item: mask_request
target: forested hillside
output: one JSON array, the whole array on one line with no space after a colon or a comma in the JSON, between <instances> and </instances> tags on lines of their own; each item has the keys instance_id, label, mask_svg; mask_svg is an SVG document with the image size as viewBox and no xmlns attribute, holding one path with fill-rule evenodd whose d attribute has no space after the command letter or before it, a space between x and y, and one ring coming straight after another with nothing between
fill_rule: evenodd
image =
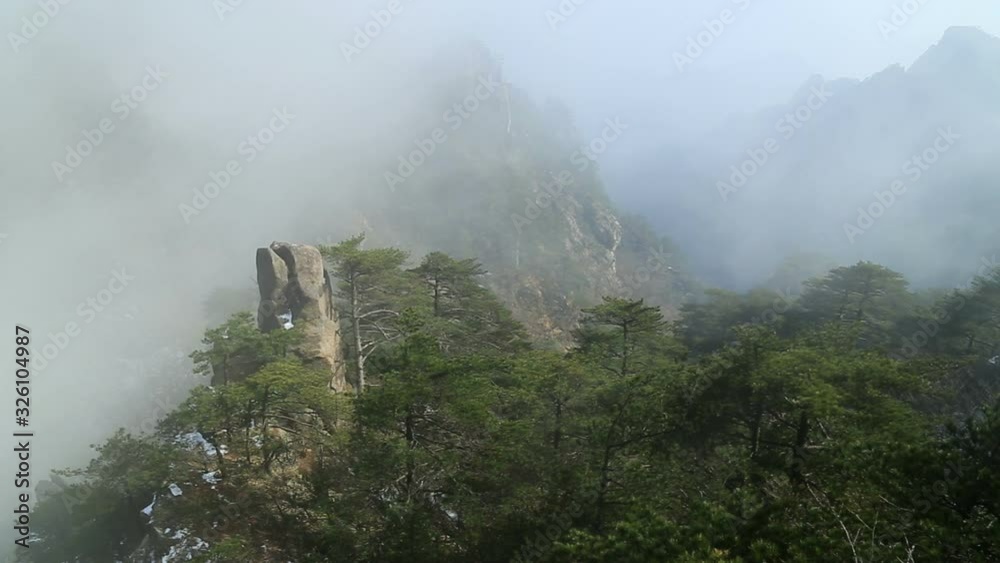
<instances>
[{"instance_id":1,"label":"forested hillside","mask_svg":"<svg viewBox=\"0 0 1000 563\"><path fill-rule=\"evenodd\" d=\"M418 108L402 125L388 122L371 134L379 149L372 156L369 190L358 190L358 209L370 239L419 252L444 251L456 256L479 259L490 272L487 282L512 309L533 336L566 346L582 308L598 301L602 295L644 295L672 313L699 289L679 250L668 238L657 235L642 217L621 214L608 198L600 176L598 159L629 133L634 126L609 113L601 135L588 139L577 130L571 112L555 99L540 104L505 78L503 60L479 43L463 42L436 56L434 69L412 69L422 85L408 94L407 107Z\"/></svg>"},{"instance_id":2,"label":"forested hillside","mask_svg":"<svg viewBox=\"0 0 1000 563\"><path fill-rule=\"evenodd\" d=\"M364 328L362 348L344 347L356 383L358 355L366 355L364 383L353 393L331 394L327 379L289 354L300 327L261 333L249 314L238 314L207 334L192 358L205 379L221 361L250 367L245 378L198 388L148 436L123 430L96 449L93 462L46 483L29 558L33 563L131 561L278 562L630 562L997 561L1000 476L995 460L1000 432L1000 405L992 403L998 376L1000 270L984 267L970 287L948 293L913 292L900 274L871 262L839 267L806 282L798 299L765 288L745 294L711 291L669 323L660 308L638 299L610 297L584 310L569 351L539 349L486 285L480 263L435 252L413 261L399 249L369 247L360 236L322 249L335 280L342 331Z\"/></svg>"}]
</instances>

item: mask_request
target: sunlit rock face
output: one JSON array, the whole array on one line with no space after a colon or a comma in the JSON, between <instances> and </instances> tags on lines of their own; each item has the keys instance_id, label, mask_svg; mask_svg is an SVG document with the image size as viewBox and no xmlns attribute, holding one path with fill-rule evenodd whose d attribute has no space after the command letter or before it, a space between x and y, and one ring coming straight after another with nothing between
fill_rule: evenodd
<instances>
[{"instance_id":1,"label":"sunlit rock face","mask_svg":"<svg viewBox=\"0 0 1000 563\"><path fill-rule=\"evenodd\" d=\"M263 331L298 329L304 336L294 351L310 364L319 366L330 373L330 387L339 393L349 389L345 376L338 319L334 306L331 278L325 268L323 259L317 247L277 242L257 251L257 279L260 292L260 305L258 309L258 326Z\"/></svg>"}]
</instances>

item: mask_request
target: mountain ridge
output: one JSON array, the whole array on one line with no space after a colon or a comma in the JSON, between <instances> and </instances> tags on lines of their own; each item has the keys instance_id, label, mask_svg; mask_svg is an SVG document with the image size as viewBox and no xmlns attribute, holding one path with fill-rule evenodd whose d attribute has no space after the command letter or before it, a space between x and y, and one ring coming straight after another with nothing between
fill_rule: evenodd
<instances>
[{"instance_id":1,"label":"mountain ridge","mask_svg":"<svg viewBox=\"0 0 1000 563\"><path fill-rule=\"evenodd\" d=\"M996 253L998 232L991 227L984 203L1000 205L986 187L1000 172L992 156L1000 149L1000 66L985 64L1000 59L1000 39L978 29L958 27L950 29L911 66L892 65L862 80L809 78L787 102L731 121L724 130L709 131L694 147L679 147L676 160L687 162L683 168L651 160L627 177L637 186L667 181L665 188L629 198L633 207L665 209L663 216L652 218L656 228L674 239L692 257L712 256L711 261L698 260L694 271L716 284L744 286L764 278L783 257L805 249L826 253L843 264L862 259L876 260L908 274L917 285L950 285L965 280L981 256ZM844 226L857 222L859 214L899 177L906 177L907 162L931 148L940 132L949 128L958 136L954 150L940 156L871 228L880 236L848 239ZM782 147L728 201L720 200L718 183L726 180L769 136L779 141ZM790 139L781 138L775 123L803 106L803 96L820 81L834 93L827 103L812 111ZM949 229L933 217L946 209L965 219ZM741 257L764 251L771 258L747 265ZM914 232L907 224L927 224L933 227ZM962 252L943 251L958 240ZM914 247L925 249L920 257L908 251ZM767 232L752 225L771 224Z\"/></svg>"}]
</instances>

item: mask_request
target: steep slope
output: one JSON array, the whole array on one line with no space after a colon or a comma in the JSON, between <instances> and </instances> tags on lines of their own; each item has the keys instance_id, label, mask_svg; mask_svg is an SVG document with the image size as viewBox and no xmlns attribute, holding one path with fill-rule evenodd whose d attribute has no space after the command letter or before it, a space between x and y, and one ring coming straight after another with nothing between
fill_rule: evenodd
<instances>
[{"instance_id":1,"label":"steep slope","mask_svg":"<svg viewBox=\"0 0 1000 563\"><path fill-rule=\"evenodd\" d=\"M491 272L490 284L538 339L564 342L580 308L597 302L602 295L639 294L673 310L693 288L693 282L681 273L680 258L669 240L658 238L640 219L621 217L604 192L597 163L601 153L629 130L629 125L610 115L600 138L583 140L563 105L551 101L539 106L504 79L502 63L479 45L465 45L425 74L422 91L414 93L409 105L423 109L416 118L376 134L384 141L371 172L380 181L370 189L364 206L365 228L376 242L401 246L418 254L435 248L460 257L477 256Z\"/></svg>"}]
</instances>

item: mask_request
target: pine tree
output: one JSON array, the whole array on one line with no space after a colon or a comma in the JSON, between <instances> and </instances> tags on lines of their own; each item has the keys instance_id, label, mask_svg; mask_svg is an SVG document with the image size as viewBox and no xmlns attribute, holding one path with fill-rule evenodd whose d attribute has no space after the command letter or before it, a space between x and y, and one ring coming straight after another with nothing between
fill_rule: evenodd
<instances>
[{"instance_id":1,"label":"pine tree","mask_svg":"<svg viewBox=\"0 0 1000 563\"><path fill-rule=\"evenodd\" d=\"M395 324L402 312L401 303L405 302L409 290L406 278L401 273L401 267L409 255L405 252L395 248L362 249L366 235L361 234L333 246L320 247L322 254L332 265L333 276L339 280L337 295L344 310L341 316L349 325L357 394L363 393L367 384L365 367L368 360L383 344L400 338L403 334Z\"/></svg>"}]
</instances>

